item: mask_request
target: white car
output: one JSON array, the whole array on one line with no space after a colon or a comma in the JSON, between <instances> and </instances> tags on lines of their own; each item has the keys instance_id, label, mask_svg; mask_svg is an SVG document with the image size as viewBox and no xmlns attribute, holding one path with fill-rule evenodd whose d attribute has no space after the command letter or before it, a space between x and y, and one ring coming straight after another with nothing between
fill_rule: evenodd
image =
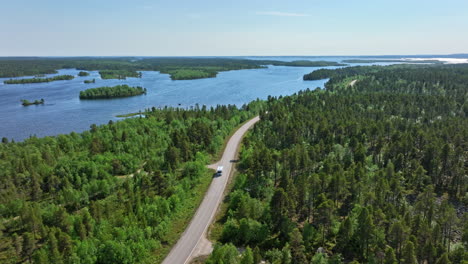
<instances>
[{"instance_id":1,"label":"white car","mask_svg":"<svg viewBox=\"0 0 468 264\"><path fill-rule=\"evenodd\" d=\"M221 176L222 175L223 167L224 166L218 166L217 171L216 169L216 174L217 176Z\"/></svg>"}]
</instances>

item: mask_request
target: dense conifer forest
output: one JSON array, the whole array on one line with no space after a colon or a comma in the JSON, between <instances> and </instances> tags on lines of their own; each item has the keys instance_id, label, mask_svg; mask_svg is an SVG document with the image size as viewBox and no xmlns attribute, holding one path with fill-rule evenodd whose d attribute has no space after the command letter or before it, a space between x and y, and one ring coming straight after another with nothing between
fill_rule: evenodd
<instances>
[{"instance_id":1,"label":"dense conifer forest","mask_svg":"<svg viewBox=\"0 0 468 264\"><path fill-rule=\"evenodd\" d=\"M99 71L99 73L102 79L125 79L128 77L132 77L141 78L143 73L130 70L101 70L103 71Z\"/></svg>"},{"instance_id":2,"label":"dense conifer forest","mask_svg":"<svg viewBox=\"0 0 468 264\"><path fill-rule=\"evenodd\" d=\"M122 97L127 97L141 95L147 92L146 88L140 87L141 86L135 87L131 87L127 85L118 85L111 87L105 87L91 88L80 92L79 97L81 99L106 99Z\"/></svg>"},{"instance_id":3,"label":"dense conifer forest","mask_svg":"<svg viewBox=\"0 0 468 264\"><path fill-rule=\"evenodd\" d=\"M70 80L74 79L74 76L70 75L59 75L57 76L45 78L37 78L17 79L12 79L4 81L4 84L21 84L36 83L40 83L56 81L63 80Z\"/></svg>"},{"instance_id":4,"label":"dense conifer forest","mask_svg":"<svg viewBox=\"0 0 468 264\"><path fill-rule=\"evenodd\" d=\"M174 243L193 214L211 180L212 175L205 166L221 150L225 138L241 123L257 114L263 103L254 102L240 110L233 106L219 106L215 108L198 107L188 110L166 108L159 110L153 108L146 111L145 118L132 118L99 126L92 125L90 131L42 138L32 137L21 143L14 143L3 137L0 147L0 263L32 262L37 263L134 263L159 261Z\"/></svg>"},{"instance_id":5,"label":"dense conifer forest","mask_svg":"<svg viewBox=\"0 0 468 264\"><path fill-rule=\"evenodd\" d=\"M161 261L189 221L208 186L212 176L205 166L219 153L227 136L243 122L260 113L261 120L245 138L238 165L239 170L217 221L211 230L211 238L219 241L205 263L256 264L261 262L282 264L303 263L455 264L468 262L468 178L467 173L468 139L468 65L448 66L372 66L320 71L310 74L329 79L324 90L304 91L294 95L253 102L239 110L235 106L197 107L190 109L148 109L143 116L99 126L92 125L90 131L43 138L33 137L19 144L3 138L0 148L0 263L152 263Z\"/></svg>"},{"instance_id":6,"label":"dense conifer forest","mask_svg":"<svg viewBox=\"0 0 468 264\"><path fill-rule=\"evenodd\" d=\"M26 57L24 58L0 58L0 77L16 77L20 76L44 74L56 73L58 69L69 68L75 68L80 70L93 71L99 71L103 79L124 79L127 77L142 77L138 71L157 71L170 75L171 79L176 80L184 80L216 77L219 72L234 70L263 68L267 65L286 66L316 67L323 66L342 66L346 64L324 61L297 61L287 62L271 60L254 60L230 58L212 58L152 57L139 58L129 57L107 58L87 57L65 58L52 58Z\"/></svg>"},{"instance_id":7,"label":"dense conifer forest","mask_svg":"<svg viewBox=\"0 0 468 264\"><path fill-rule=\"evenodd\" d=\"M468 65L453 66L424 66L358 67L335 70L322 70L312 74L331 79L324 90L304 91L296 95L268 99L267 113L261 115L261 120L245 139L239 163L240 172L226 201L224 213L211 231L212 237L220 240L206 263L258 263L262 260L272 263L344 263L427 264L468 263L468 176L467 172L468 106Z\"/></svg>"}]
</instances>

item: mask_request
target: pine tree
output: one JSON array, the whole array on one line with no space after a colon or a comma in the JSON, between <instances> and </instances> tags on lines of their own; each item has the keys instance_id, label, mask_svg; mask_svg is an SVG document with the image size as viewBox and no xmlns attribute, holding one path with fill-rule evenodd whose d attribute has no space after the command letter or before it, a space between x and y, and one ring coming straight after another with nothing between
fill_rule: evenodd
<instances>
[{"instance_id":1,"label":"pine tree","mask_svg":"<svg viewBox=\"0 0 468 264\"><path fill-rule=\"evenodd\" d=\"M402 257L403 259L401 263L404 264L418 264L418 262L416 258L415 250L413 242L412 242L408 240L405 245L405 246L403 250L403 255Z\"/></svg>"},{"instance_id":2,"label":"pine tree","mask_svg":"<svg viewBox=\"0 0 468 264\"><path fill-rule=\"evenodd\" d=\"M436 264L451 264L450 259L449 261L448 255L449 254L445 253L438 259L437 258Z\"/></svg>"},{"instance_id":3,"label":"pine tree","mask_svg":"<svg viewBox=\"0 0 468 264\"><path fill-rule=\"evenodd\" d=\"M50 263L47 253L45 249L38 249L40 250L36 250L33 256L33 260L35 264L46 264Z\"/></svg>"},{"instance_id":4,"label":"pine tree","mask_svg":"<svg viewBox=\"0 0 468 264\"><path fill-rule=\"evenodd\" d=\"M52 263L56 263L59 264L63 263L62 257L59 251L58 247L58 243L57 239L55 235L56 231L53 229L52 228L49 232L48 240L49 258L50 259Z\"/></svg>"},{"instance_id":5,"label":"pine tree","mask_svg":"<svg viewBox=\"0 0 468 264\"><path fill-rule=\"evenodd\" d=\"M394 264L398 263L397 259L396 258L395 253L393 249L394 248L388 247L387 248L385 252L385 255L384 264Z\"/></svg>"},{"instance_id":6,"label":"pine tree","mask_svg":"<svg viewBox=\"0 0 468 264\"><path fill-rule=\"evenodd\" d=\"M367 259L369 255L369 248L371 241L373 237L374 229L375 228L373 223L372 216L369 211L365 206L361 211L358 217L358 224L357 229L355 234L356 238L357 246L358 244L359 253L362 259Z\"/></svg>"},{"instance_id":7,"label":"pine tree","mask_svg":"<svg viewBox=\"0 0 468 264\"><path fill-rule=\"evenodd\" d=\"M34 238L33 234L32 234L28 232L23 234L23 240L22 253L23 257L25 257L31 262L32 253L34 252L36 246L36 242Z\"/></svg>"},{"instance_id":8,"label":"pine tree","mask_svg":"<svg viewBox=\"0 0 468 264\"><path fill-rule=\"evenodd\" d=\"M254 264L257 264L261 262L262 261L262 257L260 251L260 249L256 246L253 251L253 256Z\"/></svg>"},{"instance_id":9,"label":"pine tree","mask_svg":"<svg viewBox=\"0 0 468 264\"><path fill-rule=\"evenodd\" d=\"M295 263L306 263L305 248L303 244L302 234L301 234L297 228L294 228L291 233L290 236L290 241L292 257L292 262Z\"/></svg>"}]
</instances>

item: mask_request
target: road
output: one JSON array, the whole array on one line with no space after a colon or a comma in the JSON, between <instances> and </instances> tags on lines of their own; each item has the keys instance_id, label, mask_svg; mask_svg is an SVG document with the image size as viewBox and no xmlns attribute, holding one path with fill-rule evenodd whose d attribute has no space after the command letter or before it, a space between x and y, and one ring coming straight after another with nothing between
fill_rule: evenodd
<instances>
[{"instance_id":1,"label":"road","mask_svg":"<svg viewBox=\"0 0 468 264\"><path fill-rule=\"evenodd\" d=\"M189 263L195 257L211 253L212 247L211 242L206 239L207 229L213 220L219 206L224 196L224 191L233 170L233 165L232 160L235 160L238 152L238 149L243 137L246 133L254 124L260 120L258 116L245 123L232 135L227 144L222 157L220 161L207 167L215 169L218 166L223 166L223 172L222 176L214 177L210 186L204 198L191 222L177 243L170 252L163 262L163 264L182 264Z\"/></svg>"}]
</instances>

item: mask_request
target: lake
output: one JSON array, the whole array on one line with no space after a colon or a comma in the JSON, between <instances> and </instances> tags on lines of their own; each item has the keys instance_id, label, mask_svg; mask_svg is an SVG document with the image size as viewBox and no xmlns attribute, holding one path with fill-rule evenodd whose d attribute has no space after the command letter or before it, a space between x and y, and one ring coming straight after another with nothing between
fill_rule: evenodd
<instances>
[{"instance_id":1,"label":"lake","mask_svg":"<svg viewBox=\"0 0 468 264\"><path fill-rule=\"evenodd\" d=\"M45 76L68 74L77 76L72 80L29 84L3 84L3 81L11 78L0 78L0 136L20 141L33 135L40 137L77 132L88 130L91 124L103 124L111 120L120 120L115 115L138 112L148 108L170 106L187 108L196 104L202 105L213 106L220 104L234 104L240 106L258 98L265 99L270 95L274 96L289 95L308 88L313 89L324 86L326 80L314 81L302 81L303 75L312 71L324 67L299 67L269 66L265 69L257 69L222 72L215 78L194 80L174 81L170 79L169 75L151 71L143 71L143 78L128 78L124 80L102 80L97 71L91 71L90 76L78 77L78 69L60 69L57 74L50 74ZM131 86L142 86L148 90L146 95L106 100L79 100L79 92L88 88L104 86L113 86L119 84L127 84ZM340 61L345 57L244 57L252 59L271 59L288 61L302 59ZM20 100L25 99L32 101L42 98L46 101L44 105L22 106ZM83 80L96 79L96 84L84 84ZM28 76L13 79L32 78Z\"/></svg>"}]
</instances>

